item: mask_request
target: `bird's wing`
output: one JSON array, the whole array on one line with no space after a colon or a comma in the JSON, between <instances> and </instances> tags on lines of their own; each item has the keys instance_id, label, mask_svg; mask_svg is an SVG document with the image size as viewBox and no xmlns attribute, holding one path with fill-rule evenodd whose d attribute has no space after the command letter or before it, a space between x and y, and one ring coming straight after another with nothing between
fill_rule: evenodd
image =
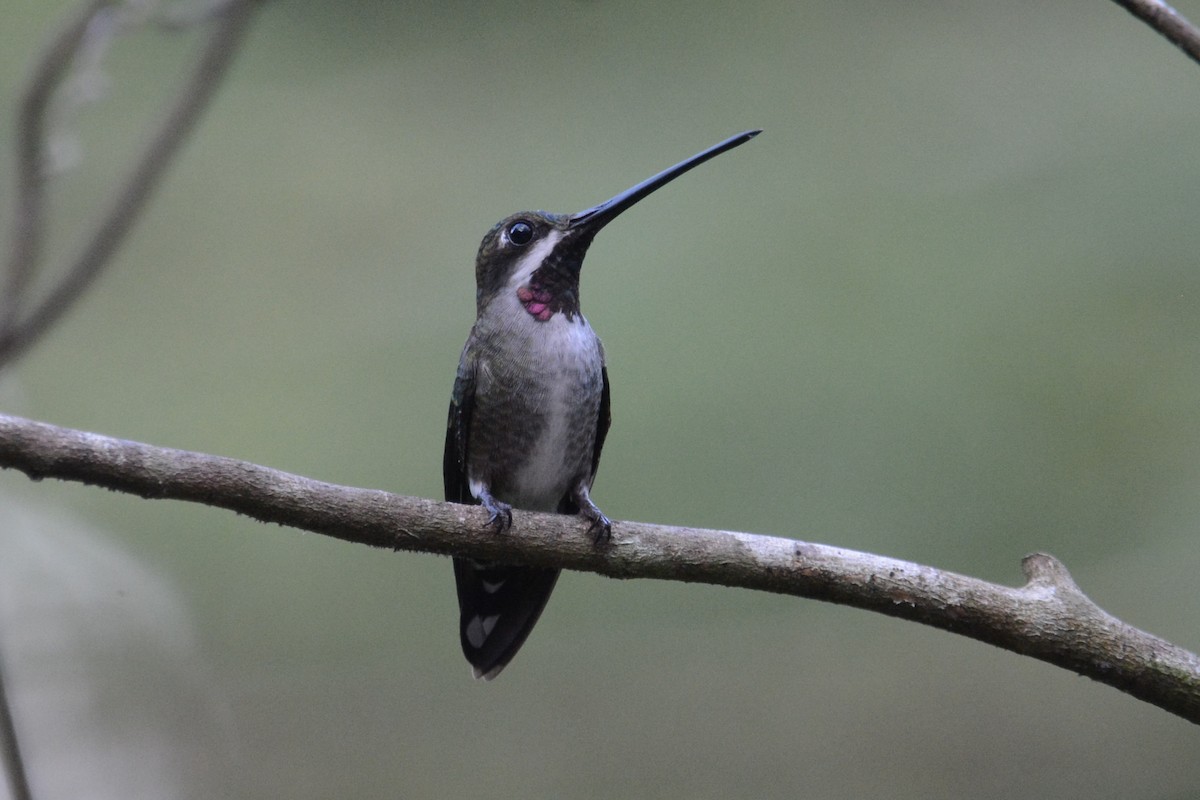
<instances>
[{"instance_id":1,"label":"bird's wing","mask_svg":"<svg viewBox=\"0 0 1200 800\"><path fill-rule=\"evenodd\" d=\"M470 493L467 475L467 457L469 442L469 434L475 394L475 377L474 366L465 349L457 373L449 408L443 464L445 500L469 505L478 502Z\"/></svg>"},{"instance_id":2,"label":"bird's wing","mask_svg":"<svg viewBox=\"0 0 1200 800\"><path fill-rule=\"evenodd\" d=\"M610 386L606 366L603 366L601 374L603 382L592 461L592 471L591 478L594 480L598 467L602 450L611 422L610 393Z\"/></svg>"}]
</instances>

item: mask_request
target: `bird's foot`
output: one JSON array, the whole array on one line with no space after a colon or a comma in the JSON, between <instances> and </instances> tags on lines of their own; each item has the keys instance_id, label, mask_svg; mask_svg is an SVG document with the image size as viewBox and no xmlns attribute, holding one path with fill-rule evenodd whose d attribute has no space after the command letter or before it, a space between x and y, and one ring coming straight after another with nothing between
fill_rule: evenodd
<instances>
[{"instance_id":1,"label":"bird's foot","mask_svg":"<svg viewBox=\"0 0 1200 800\"><path fill-rule=\"evenodd\" d=\"M485 492L480 498L481 503L489 515L487 524L492 527L497 534L505 533L512 526L512 505L494 499L490 494Z\"/></svg>"},{"instance_id":2,"label":"bird's foot","mask_svg":"<svg viewBox=\"0 0 1200 800\"><path fill-rule=\"evenodd\" d=\"M600 510L590 498L589 489L587 482L580 482L573 492L571 498L578 508L581 516L590 521L589 533L592 537L594 545L598 547L610 542L612 523Z\"/></svg>"},{"instance_id":3,"label":"bird's foot","mask_svg":"<svg viewBox=\"0 0 1200 800\"><path fill-rule=\"evenodd\" d=\"M611 533L612 523L598 508L592 507L596 514L594 518L585 512L584 516L592 521L588 530L593 539L593 544L598 547L608 543L611 539Z\"/></svg>"},{"instance_id":4,"label":"bird's foot","mask_svg":"<svg viewBox=\"0 0 1200 800\"><path fill-rule=\"evenodd\" d=\"M594 545L598 547L608 543L611 538L612 523L591 500L586 492L578 493L575 499L579 507L581 516L590 521L590 525L588 531L592 538Z\"/></svg>"}]
</instances>

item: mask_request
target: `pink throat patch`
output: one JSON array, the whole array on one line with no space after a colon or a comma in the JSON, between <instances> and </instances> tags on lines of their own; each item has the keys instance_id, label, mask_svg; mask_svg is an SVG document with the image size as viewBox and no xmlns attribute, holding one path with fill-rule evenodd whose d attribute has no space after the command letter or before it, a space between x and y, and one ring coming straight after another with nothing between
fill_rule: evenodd
<instances>
[{"instance_id":1,"label":"pink throat patch","mask_svg":"<svg viewBox=\"0 0 1200 800\"><path fill-rule=\"evenodd\" d=\"M517 290L517 297L529 314L539 321L545 322L551 319L555 312L550 306L553 296L549 291L540 288L526 285L521 287Z\"/></svg>"}]
</instances>

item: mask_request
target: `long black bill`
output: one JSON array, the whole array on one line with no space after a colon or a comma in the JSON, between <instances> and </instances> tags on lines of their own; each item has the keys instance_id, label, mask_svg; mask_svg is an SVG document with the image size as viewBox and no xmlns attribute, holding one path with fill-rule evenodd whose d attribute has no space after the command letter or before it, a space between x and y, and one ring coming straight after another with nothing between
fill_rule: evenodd
<instances>
[{"instance_id":1,"label":"long black bill","mask_svg":"<svg viewBox=\"0 0 1200 800\"><path fill-rule=\"evenodd\" d=\"M761 133L761 128L743 132L729 138L634 186L599 205L573 215L569 219L569 230L581 229L593 234L621 213L648 195L695 167L725 152L743 144Z\"/></svg>"}]
</instances>

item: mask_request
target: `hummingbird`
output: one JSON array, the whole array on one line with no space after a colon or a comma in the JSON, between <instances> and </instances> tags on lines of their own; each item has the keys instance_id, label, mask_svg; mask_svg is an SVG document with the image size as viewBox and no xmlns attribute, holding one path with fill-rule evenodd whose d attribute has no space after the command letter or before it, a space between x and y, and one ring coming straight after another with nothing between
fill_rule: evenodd
<instances>
[{"instance_id":1,"label":"hummingbird","mask_svg":"<svg viewBox=\"0 0 1200 800\"><path fill-rule=\"evenodd\" d=\"M575 214L521 212L502 219L483 238L475 261L477 318L461 354L450 402L443 463L445 496L448 501L482 505L489 526L499 535L511 529L513 508L582 516L596 547L607 544L613 525L589 496L610 424L610 390L603 345L580 310L579 283L583 260L597 232L631 206L694 167L755 137L761 130L750 130L729 138L591 208ZM490 563L455 557L453 565L460 611L460 641L475 677L490 680L500 673L521 647L543 611L559 575L558 569Z\"/></svg>"}]
</instances>

